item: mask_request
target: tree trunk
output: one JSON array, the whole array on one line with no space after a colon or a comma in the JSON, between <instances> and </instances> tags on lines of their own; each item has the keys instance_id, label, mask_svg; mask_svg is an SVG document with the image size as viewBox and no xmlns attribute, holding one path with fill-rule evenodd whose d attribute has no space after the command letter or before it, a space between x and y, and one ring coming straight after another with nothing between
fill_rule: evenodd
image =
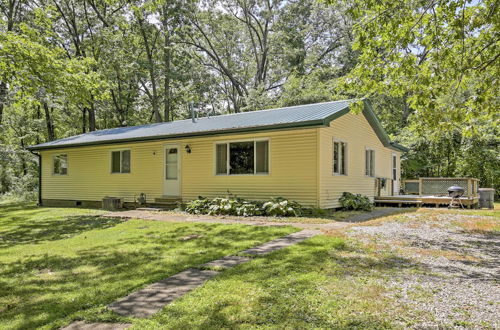
<instances>
[{"instance_id":1,"label":"tree trunk","mask_svg":"<svg viewBox=\"0 0 500 330\"><path fill-rule=\"evenodd\" d=\"M150 97L152 105L153 115L156 122L163 122L161 115L159 111L158 96L156 79L155 70L155 65L153 56L154 42L154 38L151 46L144 26L145 22L142 18L138 17L139 29L143 40L147 58L148 62L148 69L152 90L152 94Z\"/></svg>"},{"instance_id":2,"label":"tree trunk","mask_svg":"<svg viewBox=\"0 0 500 330\"><path fill-rule=\"evenodd\" d=\"M28 172L27 169L27 165L23 154L22 151L21 151L19 155L21 161L21 165L23 174L23 176L26 176ZM24 140L22 137L20 140L21 146L21 150L25 150L25 145Z\"/></svg>"},{"instance_id":3,"label":"tree trunk","mask_svg":"<svg viewBox=\"0 0 500 330\"><path fill-rule=\"evenodd\" d=\"M82 132L83 134L86 133L87 129L86 128L86 122L87 124L86 115L87 109L84 107L82 110Z\"/></svg>"},{"instance_id":4,"label":"tree trunk","mask_svg":"<svg viewBox=\"0 0 500 330\"><path fill-rule=\"evenodd\" d=\"M51 113L51 110L46 102L43 102L44 112L45 112L45 116L47 131L48 141L52 141L56 139L55 129L55 125L54 125Z\"/></svg>"},{"instance_id":5,"label":"tree trunk","mask_svg":"<svg viewBox=\"0 0 500 330\"><path fill-rule=\"evenodd\" d=\"M89 131L91 132L96 130L96 123L95 112L94 103L92 99L92 103L90 107L91 108L88 108L89 126Z\"/></svg>"},{"instance_id":6,"label":"tree trunk","mask_svg":"<svg viewBox=\"0 0 500 330\"><path fill-rule=\"evenodd\" d=\"M0 125L2 124L3 114L6 101L7 93L7 87L6 83L2 81L1 83L0 81Z\"/></svg>"},{"instance_id":7,"label":"tree trunk","mask_svg":"<svg viewBox=\"0 0 500 330\"><path fill-rule=\"evenodd\" d=\"M37 105L36 108L36 119L40 120L41 118L41 116L40 105ZM36 137L36 144L40 144L41 143L40 140L40 132L37 132Z\"/></svg>"},{"instance_id":8,"label":"tree trunk","mask_svg":"<svg viewBox=\"0 0 500 330\"><path fill-rule=\"evenodd\" d=\"M171 119L171 102L170 73L171 55L170 46L171 46L169 29L168 26L168 10L167 6L168 2L166 2L163 7L163 21L164 43L164 64L165 68L164 77L164 121L169 122Z\"/></svg>"}]
</instances>

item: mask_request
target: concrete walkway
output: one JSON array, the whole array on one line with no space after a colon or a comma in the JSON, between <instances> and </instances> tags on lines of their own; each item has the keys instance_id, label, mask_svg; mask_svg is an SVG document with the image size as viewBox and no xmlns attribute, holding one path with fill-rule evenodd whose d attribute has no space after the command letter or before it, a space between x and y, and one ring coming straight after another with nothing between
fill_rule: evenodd
<instances>
[{"instance_id":1,"label":"concrete walkway","mask_svg":"<svg viewBox=\"0 0 500 330\"><path fill-rule=\"evenodd\" d=\"M219 269L221 270L235 266L251 260L251 257L239 256L228 256L200 265L195 268L191 268L155 283L148 286L114 302L108 306L112 310L119 315L127 317L143 318L151 316L176 299L181 297L220 273ZM304 230L273 240L252 248L242 251L241 254L260 256L265 255L272 252L298 243L309 238L319 234L320 230ZM81 321L77 321L62 329L65 330L100 330L125 329L132 325L128 324L93 323L88 324Z\"/></svg>"},{"instance_id":2,"label":"concrete walkway","mask_svg":"<svg viewBox=\"0 0 500 330\"><path fill-rule=\"evenodd\" d=\"M114 302L108 306L112 310L121 316L143 318L151 316L173 301L202 285L208 280L219 274L223 270L250 261L251 257L233 255L224 257L186 270L144 288ZM265 243L241 252L242 255L250 255L261 256L286 247L293 245L318 234L323 230L341 229L349 226L353 223L360 222L401 212L400 208L384 208L351 217L341 222L334 221L324 224L267 221L259 219L247 220L240 218L228 218L224 219L207 216L194 216L142 210L133 210L107 213L103 216L143 219L172 222L231 224L240 224L260 226L295 226L304 230ZM65 330L118 330L127 329L131 324L92 323L88 324L81 321L77 321L62 329Z\"/></svg>"}]
</instances>

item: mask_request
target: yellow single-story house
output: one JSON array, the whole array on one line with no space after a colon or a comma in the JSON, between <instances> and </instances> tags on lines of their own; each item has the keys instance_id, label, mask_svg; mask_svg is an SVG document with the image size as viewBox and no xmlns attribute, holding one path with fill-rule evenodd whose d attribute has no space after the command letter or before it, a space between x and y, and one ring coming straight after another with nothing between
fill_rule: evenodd
<instances>
[{"instance_id":1,"label":"yellow single-story house","mask_svg":"<svg viewBox=\"0 0 500 330\"><path fill-rule=\"evenodd\" d=\"M346 191L374 197L398 194L400 178L400 157L405 148L390 141L376 117L368 100L363 101L365 109L358 115L349 111L354 99L329 102L152 124L95 131L29 147L31 151L40 154L40 205L94 205L107 196L120 198L126 203L133 203L140 194L145 194L147 203L156 204L170 200L189 201L201 196L208 197L226 196L230 194L250 200L264 200L274 197L281 197L296 201L307 207L334 208L339 207L339 197Z\"/></svg>"}]
</instances>

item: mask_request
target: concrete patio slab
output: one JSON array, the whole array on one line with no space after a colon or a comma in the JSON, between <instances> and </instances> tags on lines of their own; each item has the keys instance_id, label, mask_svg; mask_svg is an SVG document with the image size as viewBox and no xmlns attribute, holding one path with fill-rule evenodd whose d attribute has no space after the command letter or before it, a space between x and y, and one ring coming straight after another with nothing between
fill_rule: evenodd
<instances>
[{"instance_id":1,"label":"concrete patio slab","mask_svg":"<svg viewBox=\"0 0 500 330\"><path fill-rule=\"evenodd\" d=\"M144 318L150 316L158 311L166 305L176 299L184 295L195 288L203 284L204 282L218 274L218 271L206 270L202 270L192 268L150 285L143 289L133 293L107 306L118 314L124 316L130 316L138 318Z\"/></svg>"}]
</instances>

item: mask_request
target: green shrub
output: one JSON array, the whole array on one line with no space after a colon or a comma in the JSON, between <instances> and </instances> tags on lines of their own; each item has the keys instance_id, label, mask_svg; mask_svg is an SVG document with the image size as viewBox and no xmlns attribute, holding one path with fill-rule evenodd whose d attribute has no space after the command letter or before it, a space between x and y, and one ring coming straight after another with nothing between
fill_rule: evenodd
<instances>
[{"instance_id":1,"label":"green shrub","mask_svg":"<svg viewBox=\"0 0 500 330\"><path fill-rule=\"evenodd\" d=\"M302 208L300 204L296 202L291 201L281 198L274 198L269 201L264 203L262 207L264 214L270 216L300 216L302 213Z\"/></svg>"},{"instance_id":2,"label":"green shrub","mask_svg":"<svg viewBox=\"0 0 500 330\"><path fill-rule=\"evenodd\" d=\"M191 201L186 204L185 211L192 214L208 214L211 203L211 200L208 199L200 196L198 199Z\"/></svg>"},{"instance_id":3,"label":"green shrub","mask_svg":"<svg viewBox=\"0 0 500 330\"><path fill-rule=\"evenodd\" d=\"M357 210L370 211L374 208L372 203L367 196L365 196L358 194L353 194L348 192L344 192L339 200L344 210Z\"/></svg>"},{"instance_id":4,"label":"green shrub","mask_svg":"<svg viewBox=\"0 0 500 330\"><path fill-rule=\"evenodd\" d=\"M257 216L261 215L272 216L298 216L302 214L302 208L299 203L286 200L282 198L276 198L266 202L256 202L246 201L240 198L233 197L206 199L208 198L199 197L198 199L187 203L185 211L192 214L225 215L248 216Z\"/></svg>"},{"instance_id":5,"label":"green shrub","mask_svg":"<svg viewBox=\"0 0 500 330\"><path fill-rule=\"evenodd\" d=\"M247 202L243 202L236 210L236 214L239 216L255 216L262 215L262 211L260 206L253 203Z\"/></svg>"}]
</instances>

